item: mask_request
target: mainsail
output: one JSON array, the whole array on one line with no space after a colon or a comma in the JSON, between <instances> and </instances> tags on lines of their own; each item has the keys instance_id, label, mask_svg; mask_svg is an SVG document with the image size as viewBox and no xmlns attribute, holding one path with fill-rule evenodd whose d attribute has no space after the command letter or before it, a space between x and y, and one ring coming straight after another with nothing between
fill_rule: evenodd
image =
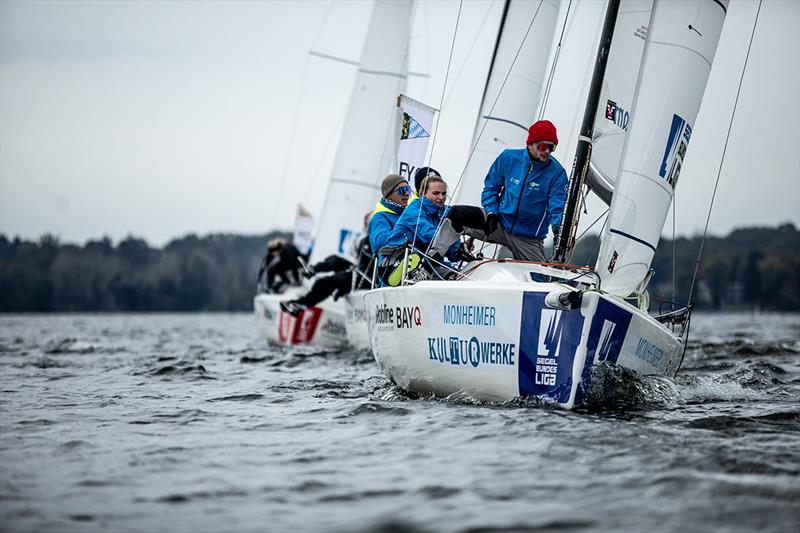
<instances>
[{"instance_id":1,"label":"mainsail","mask_svg":"<svg viewBox=\"0 0 800 533\"><path fill-rule=\"evenodd\" d=\"M710 71L727 9L727 0L672 0L655 2L638 78L639 84L631 111L620 170L613 196L608 220L603 230L601 247L595 269L601 278L600 288L604 291L625 297L642 291L663 228Z\"/></svg>"},{"instance_id":2,"label":"mainsail","mask_svg":"<svg viewBox=\"0 0 800 533\"><path fill-rule=\"evenodd\" d=\"M476 128L473 151L458 187L453 196L454 203L480 205L484 178L493 161L502 150L509 147L518 147L527 135L527 129L535 119L540 103L548 60L548 53L552 46L558 11L558 4L550 2L529 2L517 0L508 2L502 20L496 48L481 106L479 119Z\"/></svg>"},{"instance_id":3,"label":"mainsail","mask_svg":"<svg viewBox=\"0 0 800 533\"><path fill-rule=\"evenodd\" d=\"M395 152L394 122L395 112L394 101L403 90L407 76L407 51L410 34L413 3L405 0L376 0L371 17L358 71L351 96L319 223L311 261L318 261L329 255L349 253L349 242L362 230L363 216L379 195L378 188L381 179L392 169ZM376 108L386 112L375 113Z\"/></svg>"}]
</instances>

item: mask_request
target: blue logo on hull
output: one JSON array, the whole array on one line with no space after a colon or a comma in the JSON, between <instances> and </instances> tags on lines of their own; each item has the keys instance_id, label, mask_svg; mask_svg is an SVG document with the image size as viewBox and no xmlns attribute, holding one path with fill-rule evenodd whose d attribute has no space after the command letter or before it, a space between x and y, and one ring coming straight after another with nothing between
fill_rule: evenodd
<instances>
[{"instance_id":1,"label":"blue logo on hull","mask_svg":"<svg viewBox=\"0 0 800 533\"><path fill-rule=\"evenodd\" d=\"M519 349L519 388L521 396L546 396L560 403L568 401L573 383L572 374L574 359L580 341L584 322L584 318L579 310L566 311L549 309L544 304L546 293L534 292L526 292L523 296Z\"/></svg>"},{"instance_id":2,"label":"blue logo on hull","mask_svg":"<svg viewBox=\"0 0 800 533\"><path fill-rule=\"evenodd\" d=\"M587 354L581 379L584 384L588 383L595 359L599 362L605 361L616 363L620 354L621 348L630 325L632 314L600 297L591 325L587 341ZM579 386L576 396L576 403L580 403L583 396L583 389Z\"/></svg>"}]
</instances>

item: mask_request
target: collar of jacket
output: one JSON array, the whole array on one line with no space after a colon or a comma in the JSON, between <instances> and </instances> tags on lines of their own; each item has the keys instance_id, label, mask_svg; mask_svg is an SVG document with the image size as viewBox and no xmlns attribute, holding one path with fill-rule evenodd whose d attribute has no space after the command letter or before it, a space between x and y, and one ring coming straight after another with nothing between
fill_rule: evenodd
<instances>
[{"instance_id":1,"label":"collar of jacket","mask_svg":"<svg viewBox=\"0 0 800 533\"><path fill-rule=\"evenodd\" d=\"M434 216L438 215L439 211L443 210L445 206L439 206L435 203L425 197L421 197L421 206L426 215L430 215Z\"/></svg>"},{"instance_id":2,"label":"collar of jacket","mask_svg":"<svg viewBox=\"0 0 800 533\"><path fill-rule=\"evenodd\" d=\"M387 198L381 198L376 205L375 209L373 214L381 212L386 212L397 215L402 213L405 208L401 205L391 201Z\"/></svg>"},{"instance_id":3,"label":"collar of jacket","mask_svg":"<svg viewBox=\"0 0 800 533\"><path fill-rule=\"evenodd\" d=\"M552 152L550 157L548 157L547 161L543 163L535 159L534 159L527 146L526 146L524 150L527 155L527 161L534 164L534 168L543 168L548 166L551 162L552 156Z\"/></svg>"}]
</instances>

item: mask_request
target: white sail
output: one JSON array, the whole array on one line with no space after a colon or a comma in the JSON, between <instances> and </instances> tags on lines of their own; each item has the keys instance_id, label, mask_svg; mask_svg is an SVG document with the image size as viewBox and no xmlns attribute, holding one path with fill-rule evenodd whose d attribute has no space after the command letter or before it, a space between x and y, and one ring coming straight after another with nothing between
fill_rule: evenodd
<instances>
[{"instance_id":1,"label":"white sail","mask_svg":"<svg viewBox=\"0 0 800 533\"><path fill-rule=\"evenodd\" d=\"M623 0L620 4L604 78L600 101L594 123L592 158L587 183L595 193L609 205L619 169L626 135L630 122L630 116L654 0Z\"/></svg>"},{"instance_id":2,"label":"white sail","mask_svg":"<svg viewBox=\"0 0 800 533\"><path fill-rule=\"evenodd\" d=\"M494 59L491 66L475 135L475 147L458 187L453 195L454 203L480 205L484 177L494 160L504 148L523 146L527 134L527 129L536 118L542 94L542 90L548 64L548 54L552 47L559 5L552 1L532 2L517 0L510 2L502 24Z\"/></svg>"},{"instance_id":3,"label":"white sail","mask_svg":"<svg viewBox=\"0 0 800 533\"><path fill-rule=\"evenodd\" d=\"M608 220L602 235L602 244L595 269L601 277L601 290L624 297L642 290L662 231L710 71L726 12L727 2L720 0L672 0L655 2L639 77L639 86L632 110L620 173L615 188Z\"/></svg>"},{"instance_id":4,"label":"white sail","mask_svg":"<svg viewBox=\"0 0 800 533\"><path fill-rule=\"evenodd\" d=\"M413 3L406 0L376 0L339 143L312 252L312 263L332 254L349 254L352 237L362 231L363 215L374 203L379 194L379 182L392 168L396 151L394 131L395 104L397 96L403 91L407 75L407 51L411 27Z\"/></svg>"}]
</instances>

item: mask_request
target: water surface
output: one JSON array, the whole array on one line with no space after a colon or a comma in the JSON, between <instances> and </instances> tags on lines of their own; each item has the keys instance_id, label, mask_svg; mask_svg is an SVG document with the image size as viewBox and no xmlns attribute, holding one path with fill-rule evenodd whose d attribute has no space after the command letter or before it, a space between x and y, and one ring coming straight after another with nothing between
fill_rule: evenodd
<instances>
[{"instance_id":1,"label":"water surface","mask_svg":"<svg viewBox=\"0 0 800 533\"><path fill-rule=\"evenodd\" d=\"M608 376L608 386L587 411L567 412L531 401L486 404L411 397L388 383L369 354L275 350L259 340L250 314L188 315L78 315L0 316L0 531L443 531L787 531L800 529L800 315L696 315L684 366L677 379Z\"/></svg>"}]
</instances>

